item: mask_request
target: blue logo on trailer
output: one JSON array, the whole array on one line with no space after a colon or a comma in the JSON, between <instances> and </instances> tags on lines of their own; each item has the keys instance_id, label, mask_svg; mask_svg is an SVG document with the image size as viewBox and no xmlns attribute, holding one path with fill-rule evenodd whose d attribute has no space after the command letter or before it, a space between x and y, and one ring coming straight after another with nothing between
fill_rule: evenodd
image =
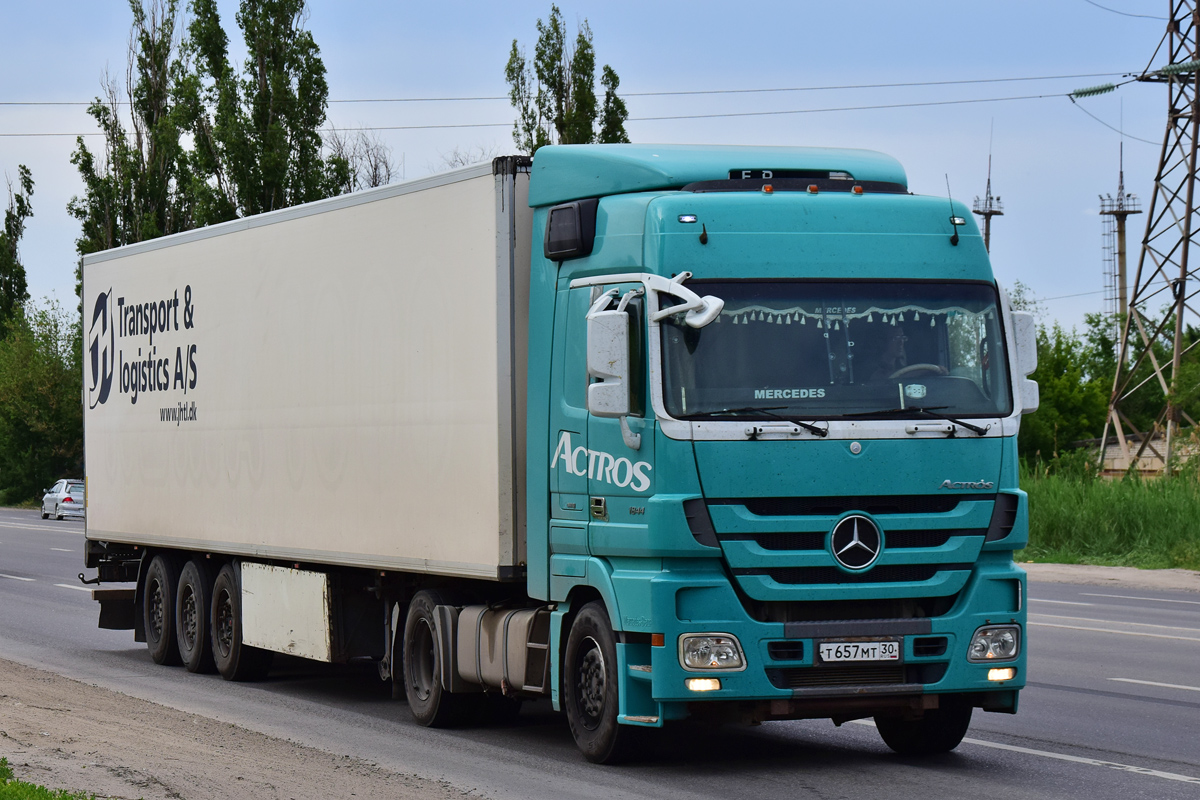
<instances>
[{"instance_id":1,"label":"blue logo on trailer","mask_svg":"<svg viewBox=\"0 0 1200 800\"><path fill-rule=\"evenodd\" d=\"M106 402L111 390L114 371L115 337L115 326L111 310L111 290L99 294L95 303L89 332L90 342L89 350L90 360L91 384L89 388L89 409Z\"/></svg>"}]
</instances>

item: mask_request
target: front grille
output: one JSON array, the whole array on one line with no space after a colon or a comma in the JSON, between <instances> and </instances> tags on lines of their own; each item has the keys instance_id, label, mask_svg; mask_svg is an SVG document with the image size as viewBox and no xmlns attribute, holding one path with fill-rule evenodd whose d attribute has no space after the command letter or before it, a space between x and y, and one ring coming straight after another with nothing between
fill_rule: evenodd
<instances>
[{"instance_id":1,"label":"front grille","mask_svg":"<svg viewBox=\"0 0 1200 800\"><path fill-rule=\"evenodd\" d=\"M864 496L798 497L727 499L710 499L708 505L742 505L752 514L760 516L836 516L852 511L857 511L876 515L897 514L938 514L952 512L961 501L996 501L996 493L983 494Z\"/></svg>"},{"instance_id":2,"label":"front grille","mask_svg":"<svg viewBox=\"0 0 1200 800\"><path fill-rule=\"evenodd\" d=\"M958 597L956 593L940 597L912 598L887 598L848 600L795 601L755 601L741 594L743 604L750 616L759 622L804 622L809 621L891 619L922 619L942 616L950 612Z\"/></svg>"},{"instance_id":3,"label":"front grille","mask_svg":"<svg viewBox=\"0 0 1200 800\"><path fill-rule=\"evenodd\" d=\"M926 657L939 656L945 654L948 646L948 641L947 637L920 637L913 640L913 655L919 657Z\"/></svg>"},{"instance_id":4,"label":"front grille","mask_svg":"<svg viewBox=\"0 0 1200 800\"><path fill-rule=\"evenodd\" d=\"M921 582L931 580L939 571L960 570L971 570L971 564L941 564L919 565L888 565L876 567L861 573L848 573L834 567L735 568L734 574L740 576L765 575L781 585L851 584L905 582Z\"/></svg>"},{"instance_id":5,"label":"front grille","mask_svg":"<svg viewBox=\"0 0 1200 800\"><path fill-rule=\"evenodd\" d=\"M842 664L807 667L778 668L765 670L768 680L778 689L797 689L844 686L849 687L928 684L940 681L947 671L947 664L941 663L907 665L893 664Z\"/></svg>"},{"instance_id":6,"label":"front grille","mask_svg":"<svg viewBox=\"0 0 1200 800\"><path fill-rule=\"evenodd\" d=\"M766 533L756 532L754 533L718 534L717 538L722 542L733 541L751 541L766 550L775 551L809 551L825 549L826 532L808 532ZM986 531L982 529L948 529L944 530L919 530L885 531L886 549L911 549L940 547L956 536L984 536Z\"/></svg>"},{"instance_id":7,"label":"front grille","mask_svg":"<svg viewBox=\"0 0 1200 800\"><path fill-rule=\"evenodd\" d=\"M791 668L766 670L768 678L776 688L796 688L900 684L905 683L905 667L901 664L847 664L832 666Z\"/></svg>"}]
</instances>

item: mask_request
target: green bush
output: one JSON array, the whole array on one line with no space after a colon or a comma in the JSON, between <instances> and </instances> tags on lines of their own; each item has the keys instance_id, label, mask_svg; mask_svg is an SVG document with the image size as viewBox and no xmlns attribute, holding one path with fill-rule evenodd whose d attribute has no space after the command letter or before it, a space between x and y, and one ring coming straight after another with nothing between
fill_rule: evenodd
<instances>
[{"instance_id":1,"label":"green bush","mask_svg":"<svg viewBox=\"0 0 1200 800\"><path fill-rule=\"evenodd\" d=\"M1200 569L1200 482L1193 470L1183 470L1172 478L1143 479L1134 474L1121 479L1108 480L1097 477L1094 454L1078 450L1022 470L1021 486L1029 494L1030 545L1015 555L1020 560L1159 568Z\"/></svg>"},{"instance_id":2,"label":"green bush","mask_svg":"<svg viewBox=\"0 0 1200 800\"><path fill-rule=\"evenodd\" d=\"M14 779L12 771L5 758L0 758L0 800L95 800L95 796L78 793L72 793L62 790L52 790L39 786Z\"/></svg>"}]
</instances>

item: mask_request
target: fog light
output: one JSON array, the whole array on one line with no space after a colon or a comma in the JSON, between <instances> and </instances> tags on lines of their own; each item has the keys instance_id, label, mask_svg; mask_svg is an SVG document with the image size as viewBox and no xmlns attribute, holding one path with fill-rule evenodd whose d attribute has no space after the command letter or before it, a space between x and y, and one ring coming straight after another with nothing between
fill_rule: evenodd
<instances>
[{"instance_id":1,"label":"fog light","mask_svg":"<svg viewBox=\"0 0 1200 800\"><path fill-rule=\"evenodd\" d=\"M1012 680L1015 676L1016 668L1009 667L1007 668L993 668L988 671L988 681L1005 681Z\"/></svg>"},{"instance_id":2,"label":"fog light","mask_svg":"<svg viewBox=\"0 0 1200 800\"><path fill-rule=\"evenodd\" d=\"M715 691L721 688L720 680L715 678L690 678L685 681L686 686L690 691L700 692Z\"/></svg>"},{"instance_id":3,"label":"fog light","mask_svg":"<svg viewBox=\"0 0 1200 800\"><path fill-rule=\"evenodd\" d=\"M745 662L740 645L736 638L730 635L721 633L690 634L680 637L680 662L686 670L745 670Z\"/></svg>"},{"instance_id":4,"label":"fog light","mask_svg":"<svg viewBox=\"0 0 1200 800\"><path fill-rule=\"evenodd\" d=\"M976 629L968 648L968 660L974 662L999 661L1015 659L1020 654L1020 626L1008 626L989 626Z\"/></svg>"}]
</instances>

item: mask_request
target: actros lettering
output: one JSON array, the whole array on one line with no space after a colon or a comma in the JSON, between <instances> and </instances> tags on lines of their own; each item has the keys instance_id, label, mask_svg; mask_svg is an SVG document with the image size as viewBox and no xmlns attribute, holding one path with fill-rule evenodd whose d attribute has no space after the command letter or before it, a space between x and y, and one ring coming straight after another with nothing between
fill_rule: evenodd
<instances>
[{"instance_id":1,"label":"actros lettering","mask_svg":"<svg viewBox=\"0 0 1200 800\"><path fill-rule=\"evenodd\" d=\"M643 461L633 462L624 457L617 457L602 451L590 450L583 446L573 447L569 432L563 432L551 460L550 467L553 471L561 460L568 473L574 475L602 481L623 488L627 486L637 492L646 491L650 485L650 478L648 474L653 468L649 463Z\"/></svg>"},{"instance_id":2,"label":"actros lettering","mask_svg":"<svg viewBox=\"0 0 1200 800\"><path fill-rule=\"evenodd\" d=\"M957 482L946 480L941 484L940 488L945 489L992 489L995 482L982 480L978 481L969 481Z\"/></svg>"}]
</instances>

